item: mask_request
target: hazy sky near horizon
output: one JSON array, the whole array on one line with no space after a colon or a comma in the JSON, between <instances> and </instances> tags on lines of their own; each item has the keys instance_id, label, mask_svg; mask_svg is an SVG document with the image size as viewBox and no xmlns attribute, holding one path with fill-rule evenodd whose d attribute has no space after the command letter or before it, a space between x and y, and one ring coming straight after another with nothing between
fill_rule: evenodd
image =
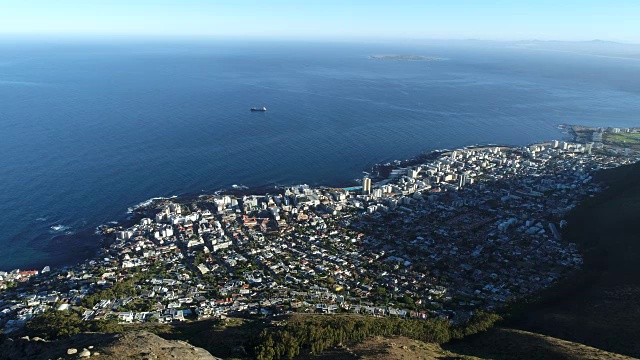
<instances>
[{"instance_id":1,"label":"hazy sky near horizon","mask_svg":"<svg viewBox=\"0 0 640 360\"><path fill-rule=\"evenodd\" d=\"M554 40L588 40L597 39L640 43L640 0L366 0L131 0L0 0L0 34L92 35L181 36L195 36L345 39L349 38L372 39L463 39L510 40L531 39Z\"/></svg>"}]
</instances>

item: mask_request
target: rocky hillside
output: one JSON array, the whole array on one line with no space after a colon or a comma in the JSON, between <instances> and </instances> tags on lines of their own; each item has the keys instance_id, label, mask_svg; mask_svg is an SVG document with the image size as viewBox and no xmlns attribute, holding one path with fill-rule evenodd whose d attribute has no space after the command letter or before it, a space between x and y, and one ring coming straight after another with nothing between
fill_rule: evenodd
<instances>
[{"instance_id":1,"label":"rocky hillside","mask_svg":"<svg viewBox=\"0 0 640 360\"><path fill-rule=\"evenodd\" d=\"M76 335L69 338L53 341L49 341L39 338L5 338L0 344L0 359L16 360L27 359L37 360L42 359L71 359L90 358L115 360L134 359L174 359L197 360L213 360L218 359L202 348L195 347L183 341L170 341L146 331L132 331L121 334L108 334L86 333Z\"/></svg>"},{"instance_id":2,"label":"rocky hillside","mask_svg":"<svg viewBox=\"0 0 640 360\"><path fill-rule=\"evenodd\" d=\"M421 360L430 359L453 360L478 360L491 359L495 360L528 359L589 360L598 360L602 359L617 360L632 360L633 358L605 351L584 345L534 333L519 330L500 328L495 328L486 333L475 335L460 341L455 341L442 345L427 343L403 337L372 337L359 344L350 346L341 346L326 351L311 358L317 360Z\"/></svg>"}]
</instances>

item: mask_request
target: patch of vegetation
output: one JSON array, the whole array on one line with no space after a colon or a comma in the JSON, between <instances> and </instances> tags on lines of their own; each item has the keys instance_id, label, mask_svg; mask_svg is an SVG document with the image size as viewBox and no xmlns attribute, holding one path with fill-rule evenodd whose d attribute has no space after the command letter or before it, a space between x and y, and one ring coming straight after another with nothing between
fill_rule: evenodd
<instances>
[{"instance_id":1,"label":"patch of vegetation","mask_svg":"<svg viewBox=\"0 0 640 360\"><path fill-rule=\"evenodd\" d=\"M353 315L338 315L334 316L318 315L294 315L289 319L284 327L278 328L265 329L256 340L252 348L254 357L259 360L290 359L302 354L316 354L339 345L359 343L373 336L401 336L426 342L439 344L447 342L453 338L459 338L486 330L501 318L497 314L478 313L462 326L452 326L447 319L408 320L390 317L382 318Z\"/></svg>"},{"instance_id":2,"label":"patch of vegetation","mask_svg":"<svg viewBox=\"0 0 640 360\"><path fill-rule=\"evenodd\" d=\"M37 336L48 339L57 339L71 336L83 332L115 333L124 331L124 326L113 320L96 320L88 322L82 320L79 314L73 311L69 312L65 311L47 311L28 322L25 328L26 332L31 336Z\"/></svg>"},{"instance_id":3,"label":"patch of vegetation","mask_svg":"<svg viewBox=\"0 0 640 360\"><path fill-rule=\"evenodd\" d=\"M81 305L87 308L92 308L97 303L102 300L108 300L131 297L139 295L140 291L137 289L136 284L144 280L163 275L163 270L161 266L154 265L146 272L140 272L138 268L134 268L132 273L128 279L116 282L112 286L98 291L90 295L85 296L81 301ZM137 310L148 310L148 306L143 308L137 308Z\"/></svg>"},{"instance_id":4,"label":"patch of vegetation","mask_svg":"<svg viewBox=\"0 0 640 360\"><path fill-rule=\"evenodd\" d=\"M603 135L603 140L608 143L613 143L621 145L628 145L628 146L640 144L640 133L612 133L608 132Z\"/></svg>"}]
</instances>

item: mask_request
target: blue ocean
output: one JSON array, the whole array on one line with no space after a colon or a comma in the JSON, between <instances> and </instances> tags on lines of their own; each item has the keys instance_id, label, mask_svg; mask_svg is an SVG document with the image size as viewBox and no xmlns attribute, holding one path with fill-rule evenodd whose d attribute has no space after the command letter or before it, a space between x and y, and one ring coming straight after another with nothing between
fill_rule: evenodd
<instances>
[{"instance_id":1,"label":"blue ocean","mask_svg":"<svg viewBox=\"0 0 640 360\"><path fill-rule=\"evenodd\" d=\"M252 187L306 183L316 185L350 185L375 163L407 158L425 151L476 144L522 145L536 141L567 138L556 126L564 124L640 126L640 61L499 46L476 46L435 43L372 44L203 40L185 41L2 40L0 48L0 270L55 267L78 262L92 255L100 242L94 231L97 225L126 218L127 209L152 197L209 193L237 184ZM437 61L370 59L370 55L401 54L437 57ZM264 114L248 111L253 106L269 108Z\"/></svg>"}]
</instances>

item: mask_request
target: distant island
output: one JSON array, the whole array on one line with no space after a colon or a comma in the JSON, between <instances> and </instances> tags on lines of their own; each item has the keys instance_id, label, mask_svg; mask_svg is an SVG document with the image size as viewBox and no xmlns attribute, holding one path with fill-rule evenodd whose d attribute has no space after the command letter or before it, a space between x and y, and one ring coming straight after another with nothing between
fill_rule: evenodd
<instances>
[{"instance_id":1,"label":"distant island","mask_svg":"<svg viewBox=\"0 0 640 360\"><path fill-rule=\"evenodd\" d=\"M413 61L439 61L443 60L442 58L422 56L420 55L373 55L368 57L369 59L380 60L392 60Z\"/></svg>"}]
</instances>

